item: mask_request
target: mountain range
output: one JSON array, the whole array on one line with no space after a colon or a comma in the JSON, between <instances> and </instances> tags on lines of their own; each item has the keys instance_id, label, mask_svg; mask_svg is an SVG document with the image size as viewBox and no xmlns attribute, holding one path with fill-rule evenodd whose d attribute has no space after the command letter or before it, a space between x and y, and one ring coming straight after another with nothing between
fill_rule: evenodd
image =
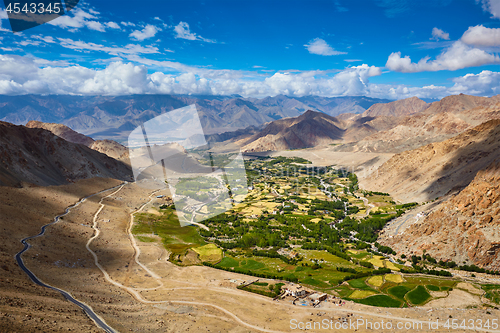
<instances>
[{"instance_id":1,"label":"mountain range","mask_svg":"<svg viewBox=\"0 0 500 333\"><path fill-rule=\"evenodd\" d=\"M189 105L195 104L203 127L206 134L222 133L252 126L257 126L282 118L298 116L308 110L320 111L333 116L348 112L357 114L362 113L375 103L390 102L386 100L366 97L335 97L331 98L310 96L304 97L289 97L281 95L259 99L255 98L244 98L240 96L198 96L164 95L100 96L69 96L51 95L45 96L35 95L9 96L1 95L0 100L0 120L16 124L25 124L31 120L67 125L74 130L97 139L111 139L122 143L132 130L146 121L166 112Z\"/></svg>"}]
</instances>

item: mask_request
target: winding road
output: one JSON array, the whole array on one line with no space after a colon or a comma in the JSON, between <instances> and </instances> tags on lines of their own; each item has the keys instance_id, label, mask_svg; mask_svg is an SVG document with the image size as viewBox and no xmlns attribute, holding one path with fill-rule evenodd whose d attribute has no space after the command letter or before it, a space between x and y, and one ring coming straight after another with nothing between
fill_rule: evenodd
<instances>
[{"instance_id":1,"label":"winding road","mask_svg":"<svg viewBox=\"0 0 500 333\"><path fill-rule=\"evenodd\" d=\"M106 323L101 317L96 314L90 306L74 298L69 292L50 285L43 282L30 270L26 266L22 258L23 253L24 253L32 247L27 241L43 236L47 227L56 223L60 220L60 218L68 214L73 208L77 207L88 199L100 194L114 189L123 187L125 185L123 184L101 191L83 198L73 205L66 208L64 213L56 216L52 222L42 226L40 233L36 235L27 237L21 240L21 242L25 247L15 255L15 259L20 267L29 277L34 283L41 286L61 293L67 300L80 307L97 326L101 328L106 332L113 333L117 332Z\"/></svg>"},{"instance_id":2,"label":"winding road","mask_svg":"<svg viewBox=\"0 0 500 333\"><path fill-rule=\"evenodd\" d=\"M177 300L151 301L144 298L139 291L146 289L128 287L112 279L106 270L99 264L97 255L90 249L90 245L95 238L98 237L100 232L98 228L98 216L105 206L102 200L119 192L126 184L126 183L99 192L84 198L66 209L64 213L55 217L53 222L44 225L38 235L27 237L21 240L24 245L24 249L15 255L18 264L34 283L59 292L68 300L83 309L88 316L94 321L97 326L101 328L106 332L115 333L116 331L104 322L105 321L94 312L90 306L73 298L69 292L63 290L49 285L39 280L24 264L22 258L22 254L32 246L26 241L42 236L48 226L58 222L61 217L66 215L74 208L78 206L89 198L108 191L117 190L102 198L99 203L100 207L94 215L93 222L94 236L87 243L87 250L93 255L96 265L101 271L108 282L128 292L137 300L142 303L149 304L160 304L164 303L194 305L214 308L228 315L236 322L249 328L263 332L275 333L281 331L276 331L257 326L244 321L235 314L221 306L214 304L202 302ZM329 313L351 313L406 322L421 323L428 326L431 321L396 316L389 314L382 314L375 311L366 311L343 308L321 308L321 311ZM134 258L135 262L145 270L158 282L159 286L151 289L161 288L163 285L162 278L152 271L139 261L140 254L140 250L131 231L134 221L134 214L140 211L154 199L155 192L151 193L149 201L143 204L135 211L130 214L130 223L127 229L127 233L130 239L135 252ZM247 293L242 291L208 286L196 286L193 287L168 288L168 290L197 289L211 290L232 295L237 294L256 299L261 302L275 305L277 303L265 297ZM290 304L281 304L281 306L289 307L291 309L296 309L296 307ZM489 332L493 332L492 330L480 329L475 328L476 331ZM439 327L444 327L441 322Z\"/></svg>"}]
</instances>

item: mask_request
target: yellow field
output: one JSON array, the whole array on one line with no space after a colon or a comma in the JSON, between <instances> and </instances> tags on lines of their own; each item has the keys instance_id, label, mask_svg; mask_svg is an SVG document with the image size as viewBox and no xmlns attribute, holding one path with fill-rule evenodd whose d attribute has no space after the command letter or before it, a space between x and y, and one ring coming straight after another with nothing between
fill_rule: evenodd
<instances>
[{"instance_id":1,"label":"yellow field","mask_svg":"<svg viewBox=\"0 0 500 333\"><path fill-rule=\"evenodd\" d=\"M378 267L385 267L383 263L383 260L379 259L382 257L378 256L373 256L375 257L369 260L367 260L375 266Z\"/></svg>"},{"instance_id":2,"label":"yellow field","mask_svg":"<svg viewBox=\"0 0 500 333\"><path fill-rule=\"evenodd\" d=\"M372 295L377 294L377 293L373 291L360 290L356 290L348 297L353 298L360 299L365 298Z\"/></svg>"},{"instance_id":3,"label":"yellow field","mask_svg":"<svg viewBox=\"0 0 500 333\"><path fill-rule=\"evenodd\" d=\"M222 249L218 248L215 244L209 244L199 247L192 248L192 250L196 252L199 256L201 261L210 261L214 262L219 261L222 257Z\"/></svg>"},{"instance_id":4,"label":"yellow field","mask_svg":"<svg viewBox=\"0 0 500 333\"><path fill-rule=\"evenodd\" d=\"M350 249L347 251L353 254L356 254L360 251Z\"/></svg>"},{"instance_id":5,"label":"yellow field","mask_svg":"<svg viewBox=\"0 0 500 333\"><path fill-rule=\"evenodd\" d=\"M387 261L386 262L386 267L392 270L396 271L400 271L401 270L392 263L393 262Z\"/></svg>"},{"instance_id":6,"label":"yellow field","mask_svg":"<svg viewBox=\"0 0 500 333\"><path fill-rule=\"evenodd\" d=\"M402 276L397 274L387 274L386 276L385 274L385 279L388 281L396 283L399 283L403 282Z\"/></svg>"},{"instance_id":7,"label":"yellow field","mask_svg":"<svg viewBox=\"0 0 500 333\"><path fill-rule=\"evenodd\" d=\"M374 276L370 278L367 282L372 285L378 287L380 287L383 283L383 277L379 275L380 276Z\"/></svg>"},{"instance_id":8,"label":"yellow field","mask_svg":"<svg viewBox=\"0 0 500 333\"><path fill-rule=\"evenodd\" d=\"M322 220L320 219L322 218L315 218L310 220L312 221L311 222L317 223Z\"/></svg>"}]
</instances>

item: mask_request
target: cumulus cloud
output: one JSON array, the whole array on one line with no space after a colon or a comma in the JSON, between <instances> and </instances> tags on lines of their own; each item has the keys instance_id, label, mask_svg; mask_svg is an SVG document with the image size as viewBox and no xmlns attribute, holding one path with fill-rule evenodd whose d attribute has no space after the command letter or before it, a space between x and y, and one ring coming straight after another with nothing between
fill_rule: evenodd
<instances>
[{"instance_id":1,"label":"cumulus cloud","mask_svg":"<svg viewBox=\"0 0 500 333\"><path fill-rule=\"evenodd\" d=\"M158 31L161 31L161 29L153 25L149 24L148 24L141 30L136 30L132 32L129 36L136 40L141 41L155 36Z\"/></svg>"},{"instance_id":2,"label":"cumulus cloud","mask_svg":"<svg viewBox=\"0 0 500 333\"><path fill-rule=\"evenodd\" d=\"M449 90L453 93L462 93L486 96L500 94L500 72L493 72L488 70L484 70L478 74L467 74L461 77L453 78L454 86Z\"/></svg>"},{"instance_id":3,"label":"cumulus cloud","mask_svg":"<svg viewBox=\"0 0 500 333\"><path fill-rule=\"evenodd\" d=\"M176 38L190 40L197 40L206 42L210 43L214 43L217 41L213 40L204 38L190 31L190 28L188 23L180 21L178 25L174 27L175 37Z\"/></svg>"},{"instance_id":4,"label":"cumulus cloud","mask_svg":"<svg viewBox=\"0 0 500 333\"><path fill-rule=\"evenodd\" d=\"M107 21L106 26L113 29L121 29L121 27L115 22L108 22Z\"/></svg>"},{"instance_id":5,"label":"cumulus cloud","mask_svg":"<svg viewBox=\"0 0 500 333\"><path fill-rule=\"evenodd\" d=\"M500 28L487 28L482 25L477 25L479 26L469 27L468 29L461 38L461 41L469 45L480 47L485 47L500 46Z\"/></svg>"},{"instance_id":6,"label":"cumulus cloud","mask_svg":"<svg viewBox=\"0 0 500 333\"><path fill-rule=\"evenodd\" d=\"M497 0L476 0L476 2L481 2L482 4L483 10L491 13L492 14L492 18L500 18L500 2Z\"/></svg>"},{"instance_id":7,"label":"cumulus cloud","mask_svg":"<svg viewBox=\"0 0 500 333\"><path fill-rule=\"evenodd\" d=\"M309 42L309 43L304 45L309 52L309 53L314 54L326 56L345 54L347 54L347 52L343 52L334 50L326 41L320 38L316 38L310 41Z\"/></svg>"},{"instance_id":8,"label":"cumulus cloud","mask_svg":"<svg viewBox=\"0 0 500 333\"><path fill-rule=\"evenodd\" d=\"M91 30L101 31L102 32L106 30L103 24L95 20L99 18L97 16L98 12L91 10L87 12L80 8L76 8L71 11L67 14L59 17L46 23L63 28L67 29L76 30L83 27L86 27Z\"/></svg>"},{"instance_id":9,"label":"cumulus cloud","mask_svg":"<svg viewBox=\"0 0 500 333\"><path fill-rule=\"evenodd\" d=\"M349 67L331 76L325 76L323 72L310 72L276 73L270 77L253 72L253 76L246 72L228 70L198 69L174 62L160 62L156 64L164 66L171 70L176 69L175 73L165 73L159 70L149 75L147 66L119 61L113 62L103 69L95 69L72 65L57 66L57 63L41 61L27 57L0 55L0 93L5 94L45 93L64 94L115 95L147 93L204 94L222 95L239 94L246 96L259 96L283 94L294 96L313 95L330 96L353 95L364 95L369 93L369 78L381 74L381 69L364 64L360 66Z\"/></svg>"},{"instance_id":10,"label":"cumulus cloud","mask_svg":"<svg viewBox=\"0 0 500 333\"><path fill-rule=\"evenodd\" d=\"M447 40L451 39L449 37L449 33L447 33L440 29L436 27L434 27L432 31L432 38L430 39L433 39L437 41L441 39Z\"/></svg>"},{"instance_id":11,"label":"cumulus cloud","mask_svg":"<svg viewBox=\"0 0 500 333\"><path fill-rule=\"evenodd\" d=\"M450 87L433 85L412 87L403 85L375 84L369 82L370 78L383 74L379 67L364 65L349 67L334 74L318 71L298 71L278 72L270 75L254 72L197 68L170 61L159 61L146 65L129 62L117 61L110 63L103 69L90 68L61 62L48 61L43 59L0 54L0 94L16 95L21 94L68 94L91 95L167 94L193 94L224 95L239 94L243 96L260 97L282 94L293 96L315 95L320 96L365 96L394 99L398 99L416 96L422 98L441 98L448 95L461 93L480 95L492 95L500 93L500 72L484 71L478 74L469 74L453 79L454 85ZM148 73L152 66L157 67L152 74ZM160 70L160 67L167 69L170 73Z\"/></svg>"},{"instance_id":12,"label":"cumulus cloud","mask_svg":"<svg viewBox=\"0 0 500 333\"><path fill-rule=\"evenodd\" d=\"M445 50L433 60L429 61L429 57L422 58L418 63L414 63L409 56L401 57L401 52L395 52L390 55L387 60L386 67L391 70L406 73L410 73L426 71L455 70L470 67L480 66L482 65L500 63L500 57L497 55L489 53L481 49L471 47L460 41L458 41L453 43L450 47Z\"/></svg>"}]
</instances>

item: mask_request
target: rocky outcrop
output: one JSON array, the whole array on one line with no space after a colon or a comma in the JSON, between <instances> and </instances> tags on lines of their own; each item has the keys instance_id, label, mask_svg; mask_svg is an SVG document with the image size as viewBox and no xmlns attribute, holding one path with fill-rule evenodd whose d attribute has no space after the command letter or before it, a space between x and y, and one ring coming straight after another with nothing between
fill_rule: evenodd
<instances>
[{"instance_id":1,"label":"rocky outcrop","mask_svg":"<svg viewBox=\"0 0 500 333\"><path fill-rule=\"evenodd\" d=\"M390 246L398 252L421 255L424 250L433 257L439 260L451 260L460 265L464 264L473 264L491 270L500 270L500 157L486 168L480 171L469 185L459 193L438 205L433 211L420 222L412 225L402 233L392 238L388 237L378 240L382 244Z\"/></svg>"},{"instance_id":2,"label":"rocky outcrop","mask_svg":"<svg viewBox=\"0 0 500 333\"><path fill-rule=\"evenodd\" d=\"M464 95L452 95L433 103L425 109L403 118L399 122L385 130L378 131L356 142L343 144L334 149L338 151L353 152L374 152L397 153L416 148L430 143L443 141L478 125L488 120L500 118L500 95L489 98ZM397 101L373 108L386 108L389 104L401 102Z\"/></svg>"},{"instance_id":3,"label":"rocky outcrop","mask_svg":"<svg viewBox=\"0 0 500 333\"><path fill-rule=\"evenodd\" d=\"M390 193L397 199L404 202L417 201L427 201L446 194L451 190L462 189L470 183L478 171L486 167L500 156L500 119L494 119L487 122L445 141L426 145L417 149L407 151L395 155L385 163L369 178L362 181L361 185L366 188Z\"/></svg>"},{"instance_id":4,"label":"rocky outcrop","mask_svg":"<svg viewBox=\"0 0 500 333\"><path fill-rule=\"evenodd\" d=\"M412 97L405 99L396 101L388 103L378 103L373 105L363 113L363 117L369 116L373 117L382 116L386 116L401 117L411 115L423 111L430 105L422 100L416 97Z\"/></svg>"}]
</instances>

